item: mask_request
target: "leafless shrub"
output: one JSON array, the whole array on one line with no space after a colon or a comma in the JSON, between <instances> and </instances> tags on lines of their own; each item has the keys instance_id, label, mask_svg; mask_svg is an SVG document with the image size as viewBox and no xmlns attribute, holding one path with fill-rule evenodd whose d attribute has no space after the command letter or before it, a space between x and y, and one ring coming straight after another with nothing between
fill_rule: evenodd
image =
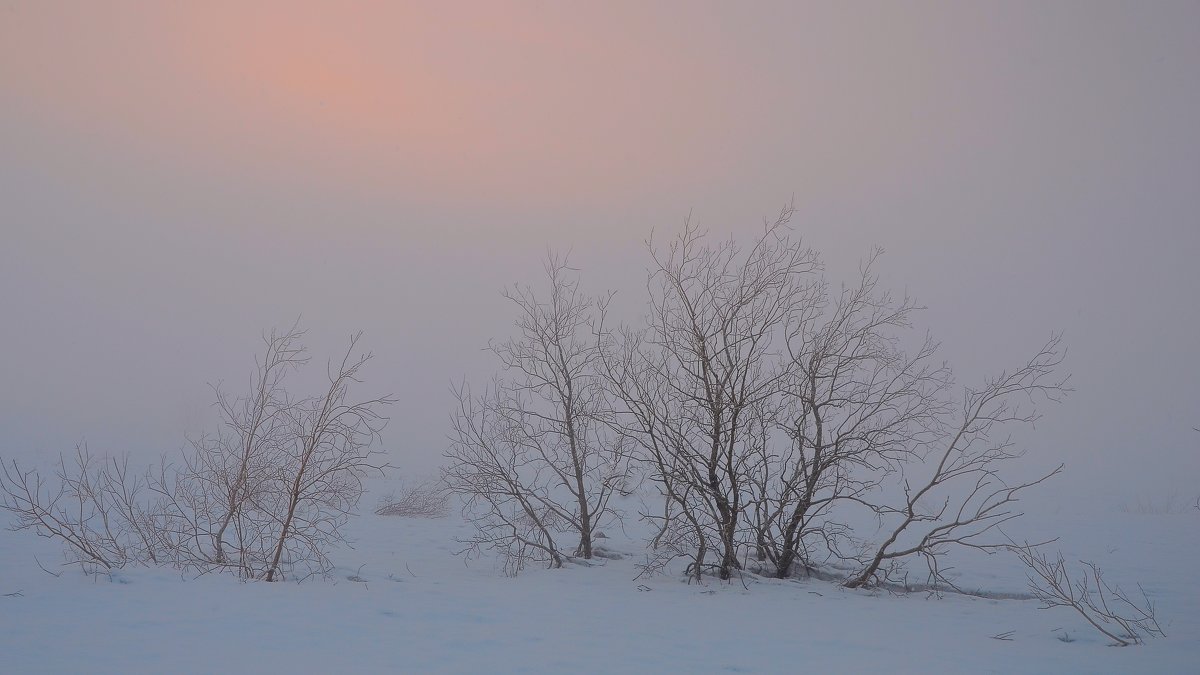
<instances>
[{"instance_id":1,"label":"leafless shrub","mask_svg":"<svg viewBox=\"0 0 1200 675\"><path fill-rule=\"evenodd\" d=\"M704 556L707 550L707 543L703 538L703 530L698 527L685 516L675 517L670 510L678 507L671 499L664 499L665 511L661 516L648 516L643 513L643 518L657 523L660 528L650 543L650 552L646 554L644 562L637 565L639 572L636 578L663 573L671 562L678 559L686 559L688 563L683 572L689 580L699 580L703 573Z\"/></svg>"},{"instance_id":2,"label":"leafless shrub","mask_svg":"<svg viewBox=\"0 0 1200 675\"><path fill-rule=\"evenodd\" d=\"M939 569L939 557L951 546L964 546L992 552L1008 546L994 537L996 527L1022 515L1013 509L1020 492L1060 473L1062 466L1034 480L1010 485L999 476L1004 464L1019 456L1010 439L996 441L991 436L1003 425L1011 423L1032 424L1037 418L1036 410L1020 408L1020 400L1032 401L1039 397L1057 401L1066 390L1065 381L1054 372L1062 360L1060 338L1054 337L1024 366L988 380L981 389L965 391L958 424L944 426L934 442L944 446L933 454L933 466L924 480L914 485L904 480L904 501L900 507L881 507L880 511L896 519L886 539L868 556L861 572L845 583L851 588L869 584L879 571L882 563L914 555L924 558L928 566L931 581L950 584Z\"/></svg>"},{"instance_id":3,"label":"leafless shrub","mask_svg":"<svg viewBox=\"0 0 1200 675\"><path fill-rule=\"evenodd\" d=\"M630 474L626 442L610 430L611 405L596 367L601 349L594 338L596 315L606 300L583 296L564 259L550 255L545 267L550 289L544 300L528 287L513 287L504 294L518 309L517 337L490 347L505 371L478 397L465 384L455 392L459 404L452 419L453 430L444 479L452 492L465 497L464 514L476 527L477 535L467 542L469 552L487 548L502 554L506 571L515 574L531 560L559 568L568 557L591 558L595 528L605 519L616 515L608 504L614 492L626 488Z\"/></svg>"},{"instance_id":4,"label":"leafless shrub","mask_svg":"<svg viewBox=\"0 0 1200 675\"><path fill-rule=\"evenodd\" d=\"M152 519L143 506L146 483L143 477L130 473L127 458L95 458L85 445L79 445L70 461L61 455L50 481L36 470L21 468L15 460L3 465L0 481L0 506L15 516L14 530L32 529L40 536L58 539L66 543L68 562L90 568L109 570L132 564L147 564L157 562L157 537Z\"/></svg>"},{"instance_id":5,"label":"leafless shrub","mask_svg":"<svg viewBox=\"0 0 1200 675\"><path fill-rule=\"evenodd\" d=\"M436 481L426 480L402 486L399 490L383 497L375 511L376 515L387 516L437 518L445 516L448 510L448 494L445 486Z\"/></svg>"},{"instance_id":6,"label":"leafless shrub","mask_svg":"<svg viewBox=\"0 0 1200 675\"><path fill-rule=\"evenodd\" d=\"M130 472L126 459L94 459L84 446L79 448L72 464L61 458L51 480L11 462L5 465L0 480L0 505L16 516L15 529L28 529L66 543L70 561L105 571L131 564L163 564L206 572L230 570L245 578L273 580L298 567L310 574L329 570L326 552L330 544L342 540L341 529L362 495L362 477L383 467L374 463L374 444L387 419L379 411L393 400L387 396L352 403L348 393L371 354L354 354L360 335L353 336L344 358L327 368L330 383L323 395L295 399L282 388L285 374L308 361L297 341L304 334L295 325L287 332L266 335L266 356L257 362L248 395L232 399L216 388L223 428L215 435L192 441L178 464L165 461L141 474Z\"/></svg>"},{"instance_id":7,"label":"leafless shrub","mask_svg":"<svg viewBox=\"0 0 1200 675\"><path fill-rule=\"evenodd\" d=\"M451 490L464 498L463 515L476 527L476 534L465 542L467 555L475 556L485 549L500 553L506 574L516 575L530 562L541 562L553 567L561 567L565 558L554 536L559 524L556 511L544 504L553 500L548 484L532 482L543 477L543 473L531 469L523 447L513 439L497 409L502 405L491 390L476 399L465 386L456 392L460 406L453 420L456 441L451 449L450 464L445 470L445 479Z\"/></svg>"},{"instance_id":8,"label":"leafless shrub","mask_svg":"<svg viewBox=\"0 0 1200 675\"><path fill-rule=\"evenodd\" d=\"M363 480L369 472L383 472L384 465L373 462L378 453L374 446L387 421L380 410L395 401L389 396L355 401L348 398L351 386L359 382L360 370L373 356L369 353L355 354L362 333L356 333L340 362L327 365L328 387L323 394L302 401L292 408L290 437L279 453L281 460L273 474L273 486L254 507L278 523L272 560L264 575L267 582L283 577L282 563L292 567L303 562L311 567L310 571L327 572L330 567L326 552L330 544L343 541L342 528L363 494Z\"/></svg>"},{"instance_id":9,"label":"leafless shrub","mask_svg":"<svg viewBox=\"0 0 1200 675\"><path fill-rule=\"evenodd\" d=\"M1186 498L1182 498L1177 492L1171 492L1164 495L1156 496L1139 495L1131 500L1127 500L1120 505L1120 512L1137 515L1175 515L1184 513L1193 507L1200 508L1200 496L1195 505L1189 504Z\"/></svg>"},{"instance_id":10,"label":"leafless shrub","mask_svg":"<svg viewBox=\"0 0 1200 675\"><path fill-rule=\"evenodd\" d=\"M1165 637L1164 632L1157 621L1154 607L1139 584L1141 600L1136 602L1119 588L1108 584L1099 566L1092 562L1082 561L1077 572L1072 573L1060 552L1052 558L1035 545L1011 545L1007 547L1029 568L1029 587L1034 596L1043 603L1043 609L1066 607L1072 609L1117 646L1127 646L1141 643L1148 637Z\"/></svg>"},{"instance_id":11,"label":"leafless shrub","mask_svg":"<svg viewBox=\"0 0 1200 675\"><path fill-rule=\"evenodd\" d=\"M256 369L251 379L249 392L245 397L232 399L218 387L214 389L224 428L214 437L204 437L192 443L188 474L196 483L213 490L212 501L220 506L212 535L212 559L218 563L226 561L224 536L235 519L239 519L239 533L247 529L244 519L248 505L269 491L264 483L271 475L270 466L293 429L293 402L284 389L285 378L291 372L308 362L303 347L297 344L304 334L296 323L285 333L272 332L264 336L265 354L261 360L256 358Z\"/></svg>"},{"instance_id":12,"label":"leafless shrub","mask_svg":"<svg viewBox=\"0 0 1200 675\"><path fill-rule=\"evenodd\" d=\"M264 354L256 359L246 392L235 397L218 384L213 389L222 424L216 433L191 440L178 464L164 463L152 472L150 484L159 499L155 512L163 540L179 566L208 570L228 569L245 578L261 577L268 567L278 520L259 506L269 503L272 491L278 491L279 470L286 462L284 450L296 431L296 411L301 403L285 390L286 378L310 360L300 342L304 335L297 322L284 332L272 331L263 335Z\"/></svg>"}]
</instances>

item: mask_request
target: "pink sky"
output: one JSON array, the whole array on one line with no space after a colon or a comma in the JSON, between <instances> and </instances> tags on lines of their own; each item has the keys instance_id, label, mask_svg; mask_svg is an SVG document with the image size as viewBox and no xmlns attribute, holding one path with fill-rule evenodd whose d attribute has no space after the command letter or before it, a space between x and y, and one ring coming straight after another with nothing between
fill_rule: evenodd
<instances>
[{"instance_id":1,"label":"pink sky","mask_svg":"<svg viewBox=\"0 0 1200 675\"><path fill-rule=\"evenodd\" d=\"M406 3L308 4L291 2L21 6L9 9L4 34L4 83L20 113L78 136L106 138L131 151L200 171L239 172L251 180L266 174L385 193L399 190L443 197L464 192L523 203L597 193L628 194L668 176L712 176L727 162L745 163L777 101L755 98L762 85L752 36L729 31L713 13L680 14L665 7L627 5L622 12L587 11L563 6L495 3L411 5Z\"/></svg>"},{"instance_id":2,"label":"pink sky","mask_svg":"<svg viewBox=\"0 0 1200 675\"><path fill-rule=\"evenodd\" d=\"M59 450L86 436L103 449L167 450L203 423L208 381L242 376L260 329L305 314L320 340L363 328L380 358L378 381L402 395L396 454L432 463L443 445L448 381L492 367L478 348L507 328L501 285L534 279L545 247L571 249L590 286L618 288L633 304L645 259L640 244L653 228L670 233L689 211L719 233L745 233L794 195L800 232L826 253L833 276L848 274L872 244L886 247L885 278L930 306L927 321L965 377L981 375L1021 358L1052 330L1065 331L1078 393L1044 424L1044 445L1100 472L1136 447L1160 453L1150 467L1163 479L1200 469L1198 369L1200 220L1200 6L1193 2L749 3L484 3L2 2L0 11L0 408L0 452Z\"/></svg>"}]
</instances>

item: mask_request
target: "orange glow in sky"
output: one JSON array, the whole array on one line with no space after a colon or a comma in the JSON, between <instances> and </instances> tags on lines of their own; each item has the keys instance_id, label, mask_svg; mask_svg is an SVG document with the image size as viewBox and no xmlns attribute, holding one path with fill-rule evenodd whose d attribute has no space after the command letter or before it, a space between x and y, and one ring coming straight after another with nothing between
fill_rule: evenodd
<instances>
[{"instance_id":1,"label":"orange glow in sky","mask_svg":"<svg viewBox=\"0 0 1200 675\"><path fill-rule=\"evenodd\" d=\"M3 31L4 85L32 117L57 117L74 134L109 137L131 150L167 154L214 171L303 172L369 189L483 193L491 198L518 199L630 190L665 176L719 171L738 160L765 102L746 95L754 70L733 71L720 25L702 13L674 24L663 7L633 10L620 17L544 4L410 5L406 3L343 5L184 3L122 11L100 6L16 7L25 17L20 30Z\"/></svg>"}]
</instances>

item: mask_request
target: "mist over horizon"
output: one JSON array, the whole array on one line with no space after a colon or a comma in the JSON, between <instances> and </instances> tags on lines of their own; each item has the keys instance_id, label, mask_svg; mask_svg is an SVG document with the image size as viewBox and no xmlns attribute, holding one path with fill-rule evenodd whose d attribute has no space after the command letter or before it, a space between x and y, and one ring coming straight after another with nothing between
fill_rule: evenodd
<instances>
[{"instance_id":1,"label":"mist over horizon","mask_svg":"<svg viewBox=\"0 0 1200 675\"><path fill-rule=\"evenodd\" d=\"M821 253L831 280L851 279L874 245L887 250L878 267L885 286L924 305L913 333L932 333L963 386L1020 363L1054 333L1063 334L1073 391L1061 405L1046 405L1035 433L1021 435L1030 467L1068 466L1048 494L1195 495L1200 468L1200 189L1200 5L1193 3L796 4L616 3L588 7L533 3L466 7L367 5L347 12L320 5L53 5L0 3L0 457L47 463L79 442L150 462L216 425L210 382L236 390L250 374L262 331L303 319L315 377L356 330L376 357L365 374L368 389L397 395L383 445L400 472L432 472L446 445L454 381L482 382L499 366L483 348L511 333L513 310L499 293L513 282L543 287L541 260L548 249L568 253L588 293L615 290L614 317L635 321L643 306L647 237L672 237L688 215L718 236L747 240L790 200L794 232Z\"/></svg>"}]
</instances>

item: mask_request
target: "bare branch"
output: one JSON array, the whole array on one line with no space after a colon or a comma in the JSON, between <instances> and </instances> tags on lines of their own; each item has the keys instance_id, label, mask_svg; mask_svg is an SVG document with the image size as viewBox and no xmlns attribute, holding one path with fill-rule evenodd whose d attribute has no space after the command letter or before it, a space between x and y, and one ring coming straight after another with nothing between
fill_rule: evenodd
<instances>
[{"instance_id":1,"label":"bare branch","mask_svg":"<svg viewBox=\"0 0 1200 675\"><path fill-rule=\"evenodd\" d=\"M1068 607L1084 618L1087 623L1112 641L1114 645L1123 646L1142 643L1146 637L1166 637L1155 616L1155 608L1139 584L1140 601L1133 600L1118 587L1108 585L1099 566L1091 562L1080 560L1081 572L1072 573L1060 552L1053 559L1036 545L1011 543L1008 547L1029 569L1029 587L1034 596L1043 603L1043 608Z\"/></svg>"}]
</instances>

